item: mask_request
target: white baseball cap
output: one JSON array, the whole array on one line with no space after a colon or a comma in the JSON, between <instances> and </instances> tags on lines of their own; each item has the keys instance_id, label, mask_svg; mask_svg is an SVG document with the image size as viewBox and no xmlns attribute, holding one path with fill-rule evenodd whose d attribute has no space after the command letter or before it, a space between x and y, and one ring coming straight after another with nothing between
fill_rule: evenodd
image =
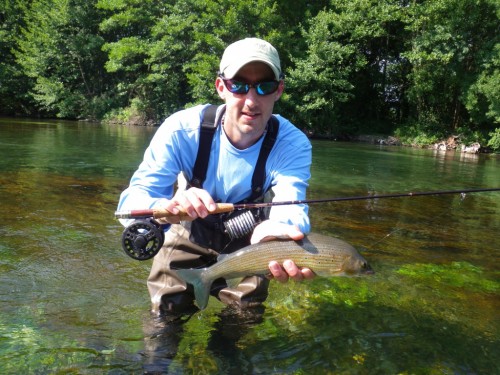
<instances>
[{"instance_id":1,"label":"white baseball cap","mask_svg":"<svg viewBox=\"0 0 500 375\"><path fill-rule=\"evenodd\" d=\"M232 79L242 67L248 63L258 61L267 64L272 70L275 76L276 80L280 80L281 76L280 58L276 49L268 42L258 38L245 38L229 45L225 50L220 62L219 73L224 75L225 78Z\"/></svg>"}]
</instances>

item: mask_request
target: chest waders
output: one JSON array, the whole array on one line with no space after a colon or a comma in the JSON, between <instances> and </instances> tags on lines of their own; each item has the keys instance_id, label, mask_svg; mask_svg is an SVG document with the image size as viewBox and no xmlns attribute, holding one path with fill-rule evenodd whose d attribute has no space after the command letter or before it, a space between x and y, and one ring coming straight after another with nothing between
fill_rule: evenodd
<instances>
[{"instance_id":1,"label":"chest waders","mask_svg":"<svg viewBox=\"0 0 500 375\"><path fill-rule=\"evenodd\" d=\"M194 295L192 288L176 275L175 269L205 267L216 262L217 256L221 253L231 253L249 244L252 231L255 225L268 217L268 210L257 209L246 211L237 211L221 214L210 215L204 219L199 218L191 222L183 222L172 226L166 234L163 247L155 257L148 281L148 285L154 312L182 312L193 308ZM250 276L245 278L235 288L229 288L224 279L215 280L210 293L226 304L242 307L258 306L267 298L268 280L260 276ZM200 129L200 141L196 160L193 169L193 178L189 180L187 188L192 187L202 188L207 172L213 137L220 121L216 121L217 105L210 105L204 111ZM252 190L250 196L239 203L270 201L271 192L263 192L266 176L265 165L278 135L279 120L271 115L252 178Z\"/></svg>"}]
</instances>

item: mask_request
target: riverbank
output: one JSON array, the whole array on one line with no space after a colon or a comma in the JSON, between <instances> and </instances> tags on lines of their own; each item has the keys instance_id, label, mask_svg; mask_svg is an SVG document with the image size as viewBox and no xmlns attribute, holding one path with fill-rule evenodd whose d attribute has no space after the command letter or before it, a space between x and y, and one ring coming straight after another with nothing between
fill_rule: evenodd
<instances>
[{"instance_id":1,"label":"riverbank","mask_svg":"<svg viewBox=\"0 0 500 375\"><path fill-rule=\"evenodd\" d=\"M393 136L371 135L357 135L348 140L355 142L358 142L383 145L396 146L417 147L416 148L432 149L440 151L459 151L463 153L475 154L482 153L491 153L494 151L486 146L482 145L478 142L474 142L470 144L462 143L459 136L451 136L446 139L444 139L426 146L414 144L405 144L398 138Z\"/></svg>"},{"instance_id":2,"label":"riverbank","mask_svg":"<svg viewBox=\"0 0 500 375\"><path fill-rule=\"evenodd\" d=\"M496 152L492 148L478 142L474 142L470 144L463 143L460 136L450 136L437 142L426 145L404 142L398 137L390 135L374 134L351 135L337 136L320 135L306 133L310 139L342 141L357 142L371 144L393 146L421 148L422 149L431 149L441 151L457 151L470 154L487 153L492 153ZM152 120L147 120L143 117L138 116L134 116L125 120L121 120L117 118L110 120L93 121L89 120L48 119L36 118L36 121L58 121L98 123L105 125L132 127L145 127L152 128L157 127L161 124ZM7 121L10 119L14 120L29 121L33 118L0 116L0 118Z\"/></svg>"}]
</instances>

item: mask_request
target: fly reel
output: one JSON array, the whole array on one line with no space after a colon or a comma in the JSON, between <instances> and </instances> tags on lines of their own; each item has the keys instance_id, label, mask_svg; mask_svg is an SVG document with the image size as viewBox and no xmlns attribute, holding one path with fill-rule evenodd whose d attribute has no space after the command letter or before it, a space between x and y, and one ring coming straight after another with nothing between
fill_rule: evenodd
<instances>
[{"instance_id":1,"label":"fly reel","mask_svg":"<svg viewBox=\"0 0 500 375\"><path fill-rule=\"evenodd\" d=\"M249 209L248 211L243 211L235 216L227 220L223 223L225 231L229 236L232 240L242 238L251 233L257 224L261 221L257 216L257 219Z\"/></svg>"},{"instance_id":2,"label":"fly reel","mask_svg":"<svg viewBox=\"0 0 500 375\"><path fill-rule=\"evenodd\" d=\"M126 254L136 260L147 260L153 258L160 250L164 242L165 235L158 222L153 219L149 219L145 220L138 220L126 227L122 234L122 247Z\"/></svg>"}]
</instances>

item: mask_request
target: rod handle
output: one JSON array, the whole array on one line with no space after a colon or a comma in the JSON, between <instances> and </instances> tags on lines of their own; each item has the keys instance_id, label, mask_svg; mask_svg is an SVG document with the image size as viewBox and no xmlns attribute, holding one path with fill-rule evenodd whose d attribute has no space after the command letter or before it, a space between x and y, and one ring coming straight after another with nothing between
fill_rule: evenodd
<instances>
[{"instance_id":1,"label":"rod handle","mask_svg":"<svg viewBox=\"0 0 500 375\"><path fill-rule=\"evenodd\" d=\"M173 214L167 210L163 208L156 208L152 209L133 210L123 211L115 211L115 218L120 219L130 219L147 218L151 217L156 219L163 218L173 217L177 217L181 220L189 217L185 211L180 209L178 214ZM209 213L214 214L229 212L233 212L235 206L231 203L218 203L215 210Z\"/></svg>"}]
</instances>

